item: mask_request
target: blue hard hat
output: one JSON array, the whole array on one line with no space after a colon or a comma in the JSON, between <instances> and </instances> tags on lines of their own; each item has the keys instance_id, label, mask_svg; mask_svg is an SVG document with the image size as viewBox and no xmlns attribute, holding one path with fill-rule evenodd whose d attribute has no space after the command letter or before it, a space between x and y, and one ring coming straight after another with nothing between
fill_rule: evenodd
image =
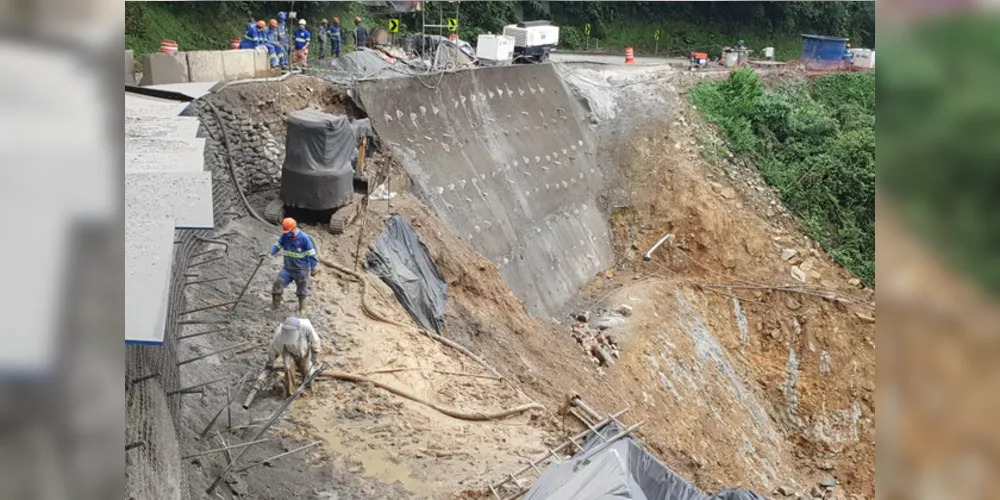
<instances>
[{"instance_id":1,"label":"blue hard hat","mask_svg":"<svg viewBox=\"0 0 1000 500\"><path fill-rule=\"evenodd\" d=\"M279 12L278 15L279 18L284 21L285 19L286 21L286 13L284 12Z\"/></svg>"}]
</instances>

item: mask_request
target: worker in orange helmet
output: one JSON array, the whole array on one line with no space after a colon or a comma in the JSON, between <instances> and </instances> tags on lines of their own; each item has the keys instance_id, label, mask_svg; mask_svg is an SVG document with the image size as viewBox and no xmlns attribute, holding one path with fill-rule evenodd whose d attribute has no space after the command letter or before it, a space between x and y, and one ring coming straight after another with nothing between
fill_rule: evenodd
<instances>
[{"instance_id":1,"label":"worker in orange helmet","mask_svg":"<svg viewBox=\"0 0 1000 500\"><path fill-rule=\"evenodd\" d=\"M296 294L298 298L298 314L304 314L306 309L310 278L318 273L318 255L311 237L299 229L296 221L292 218L285 218L282 222L282 234L272 247L270 252L271 256L277 255L280 250L283 256L283 266L273 284L272 293L272 305L275 310L280 309L285 288L294 281L296 285Z\"/></svg>"},{"instance_id":2,"label":"worker in orange helmet","mask_svg":"<svg viewBox=\"0 0 1000 500\"><path fill-rule=\"evenodd\" d=\"M319 59L322 60L326 58L330 46L329 31L329 21L324 17L321 21L321 25L317 33L317 39L319 43Z\"/></svg>"},{"instance_id":3,"label":"worker in orange helmet","mask_svg":"<svg viewBox=\"0 0 1000 500\"><path fill-rule=\"evenodd\" d=\"M329 37L331 42L333 57L340 57L341 37L341 30L339 17L333 17L331 26L329 28Z\"/></svg>"},{"instance_id":4,"label":"worker in orange helmet","mask_svg":"<svg viewBox=\"0 0 1000 500\"><path fill-rule=\"evenodd\" d=\"M354 36L355 40L356 50L361 50L361 48L367 45L368 37L368 32L366 28L362 25L362 21L361 17L355 17L354 21L356 26L354 32Z\"/></svg>"}]
</instances>

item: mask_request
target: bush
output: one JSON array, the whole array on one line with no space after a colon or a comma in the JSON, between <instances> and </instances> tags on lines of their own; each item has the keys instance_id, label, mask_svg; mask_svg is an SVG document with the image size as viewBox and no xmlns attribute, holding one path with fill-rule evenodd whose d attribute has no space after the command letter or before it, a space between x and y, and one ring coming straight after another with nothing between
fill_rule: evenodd
<instances>
[{"instance_id":1,"label":"bush","mask_svg":"<svg viewBox=\"0 0 1000 500\"><path fill-rule=\"evenodd\" d=\"M785 204L801 218L804 231L828 251L833 258L869 285L875 285L875 177L874 74L842 74L819 78L812 82L812 93L804 82L785 83L768 90L751 69L740 69L732 73L727 81L703 83L693 89L689 96L709 120L723 128L731 151L756 163L765 180L779 191Z\"/></svg>"}]
</instances>

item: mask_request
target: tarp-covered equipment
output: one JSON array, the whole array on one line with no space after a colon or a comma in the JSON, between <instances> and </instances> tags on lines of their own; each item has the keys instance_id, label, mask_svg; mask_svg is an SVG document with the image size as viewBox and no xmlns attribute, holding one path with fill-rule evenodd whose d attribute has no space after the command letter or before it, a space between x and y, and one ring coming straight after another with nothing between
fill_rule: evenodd
<instances>
[{"instance_id":1,"label":"tarp-covered equipment","mask_svg":"<svg viewBox=\"0 0 1000 500\"><path fill-rule=\"evenodd\" d=\"M346 116L328 114L315 109L307 109L292 113L287 120L286 154L283 166L280 196L284 205L317 211L339 208L351 202L353 191L353 172L351 163L360 129L370 132L370 125L366 122L356 125Z\"/></svg>"},{"instance_id":2,"label":"tarp-covered equipment","mask_svg":"<svg viewBox=\"0 0 1000 500\"><path fill-rule=\"evenodd\" d=\"M421 327L427 330L441 333L444 327L444 321L447 286L442 276L433 262L425 246L411 226L400 216L394 215L388 221L386 230L378 237L367 256L367 267L382 279L392 290L399 301Z\"/></svg>"}]
</instances>

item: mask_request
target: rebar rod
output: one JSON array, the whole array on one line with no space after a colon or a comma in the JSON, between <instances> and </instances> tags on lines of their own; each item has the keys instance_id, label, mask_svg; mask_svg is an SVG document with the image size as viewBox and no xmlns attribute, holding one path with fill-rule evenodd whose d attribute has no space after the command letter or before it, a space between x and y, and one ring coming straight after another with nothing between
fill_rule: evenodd
<instances>
[{"instance_id":1,"label":"rebar rod","mask_svg":"<svg viewBox=\"0 0 1000 500\"><path fill-rule=\"evenodd\" d=\"M329 364L323 363L305 379L296 391L285 400L285 401L260 428L254 438L259 439L288 407L293 401L299 397L310 383L324 371L328 368ZM235 465L243 456L250 447L244 447L239 454L234 458L234 462L227 467L205 491L210 495L232 470Z\"/></svg>"},{"instance_id":2,"label":"rebar rod","mask_svg":"<svg viewBox=\"0 0 1000 500\"><path fill-rule=\"evenodd\" d=\"M199 236L195 236L195 239L200 242L208 244L216 244L224 246L224 252L228 253L228 249L229 245L228 242L222 240L216 239L211 239Z\"/></svg>"},{"instance_id":3,"label":"rebar rod","mask_svg":"<svg viewBox=\"0 0 1000 500\"><path fill-rule=\"evenodd\" d=\"M226 302L224 303L214 304L186 311L179 313L179 315L186 315L217 308L230 306L236 304L236 302Z\"/></svg>"},{"instance_id":4,"label":"rebar rod","mask_svg":"<svg viewBox=\"0 0 1000 500\"><path fill-rule=\"evenodd\" d=\"M321 444L321 442L317 441L274 456L246 466L236 470L237 473L242 472L261 465L268 464L276 460Z\"/></svg>"},{"instance_id":5,"label":"rebar rod","mask_svg":"<svg viewBox=\"0 0 1000 500\"><path fill-rule=\"evenodd\" d=\"M212 325L229 324L230 320L182 320L177 322L178 325Z\"/></svg>"},{"instance_id":6,"label":"rebar rod","mask_svg":"<svg viewBox=\"0 0 1000 500\"><path fill-rule=\"evenodd\" d=\"M182 283L183 286L210 283L229 279L229 277L223 276L221 277L211 278L202 280L190 281Z\"/></svg>"},{"instance_id":7,"label":"rebar rod","mask_svg":"<svg viewBox=\"0 0 1000 500\"><path fill-rule=\"evenodd\" d=\"M188 264L188 268L196 267L205 264L220 260L226 257L224 256L217 256L219 257L215 257L197 262Z\"/></svg>"},{"instance_id":8,"label":"rebar rod","mask_svg":"<svg viewBox=\"0 0 1000 500\"><path fill-rule=\"evenodd\" d=\"M193 358L178 362L176 366L180 366L199 360L212 356L240 348L252 343L253 342L248 341L234 345L206 354Z\"/></svg>"},{"instance_id":9,"label":"rebar rod","mask_svg":"<svg viewBox=\"0 0 1000 500\"><path fill-rule=\"evenodd\" d=\"M227 328L223 328L201 332L194 333L176 337L178 341L210 334L217 333L229 330L228 326Z\"/></svg>"},{"instance_id":10,"label":"rebar rod","mask_svg":"<svg viewBox=\"0 0 1000 500\"><path fill-rule=\"evenodd\" d=\"M209 422L204 429L199 435L201 439L204 439L222 414L226 407L222 407L213 417ZM237 394L241 389L243 384L250 373L250 371L244 375L239 384L241 388L237 390ZM227 405L231 405L231 400Z\"/></svg>"},{"instance_id":11,"label":"rebar rod","mask_svg":"<svg viewBox=\"0 0 1000 500\"><path fill-rule=\"evenodd\" d=\"M134 379L130 382L133 384L139 383L150 379L155 378L160 376L160 372L155 372L157 373L148 374Z\"/></svg>"},{"instance_id":12,"label":"rebar rod","mask_svg":"<svg viewBox=\"0 0 1000 500\"><path fill-rule=\"evenodd\" d=\"M196 389L202 388L206 386L226 380L226 377L221 378L205 382L192 386L167 392L166 395L171 395L179 393L186 392Z\"/></svg>"},{"instance_id":13,"label":"rebar rod","mask_svg":"<svg viewBox=\"0 0 1000 500\"><path fill-rule=\"evenodd\" d=\"M184 456L180 460L187 460L189 459L221 452L225 452L229 450L241 448L245 449L247 447L269 441L269 439L258 439L253 441L234 445L227 447L213 449Z\"/></svg>"}]
</instances>

